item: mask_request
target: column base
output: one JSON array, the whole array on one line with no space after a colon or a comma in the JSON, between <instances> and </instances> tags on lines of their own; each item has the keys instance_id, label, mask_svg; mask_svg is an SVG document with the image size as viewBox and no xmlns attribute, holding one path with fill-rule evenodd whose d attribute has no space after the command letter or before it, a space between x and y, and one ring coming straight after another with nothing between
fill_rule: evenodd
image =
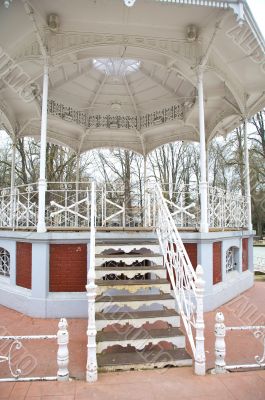
<instances>
[{"instance_id":1,"label":"column base","mask_svg":"<svg viewBox=\"0 0 265 400\"><path fill-rule=\"evenodd\" d=\"M37 232L39 233L43 233L47 232L46 224L44 223L38 223L37 226Z\"/></svg>"}]
</instances>

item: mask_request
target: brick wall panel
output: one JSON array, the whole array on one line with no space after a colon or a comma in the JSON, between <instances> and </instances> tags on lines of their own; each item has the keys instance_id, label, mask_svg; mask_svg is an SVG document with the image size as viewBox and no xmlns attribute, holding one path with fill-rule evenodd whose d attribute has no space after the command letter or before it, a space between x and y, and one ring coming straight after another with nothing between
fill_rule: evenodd
<instances>
[{"instance_id":1,"label":"brick wall panel","mask_svg":"<svg viewBox=\"0 0 265 400\"><path fill-rule=\"evenodd\" d=\"M31 289L32 264L32 245L31 243L21 242L17 242L16 245L16 285L29 289Z\"/></svg>"},{"instance_id":2,"label":"brick wall panel","mask_svg":"<svg viewBox=\"0 0 265 400\"><path fill-rule=\"evenodd\" d=\"M242 270L243 272L248 270L248 240L247 238L243 238L242 241Z\"/></svg>"},{"instance_id":3,"label":"brick wall panel","mask_svg":"<svg viewBox=\"0 0 265 400\"><path fill-rule=\"evenodd\" d=\"M196 268L198 263L197 260L197 243L184 243L184 246L190 259L192 265L195 270Z\"/></svg>"},{"instance_id":4,"label":"brick wall panel","mask_svg":"<svg viewBox=\"0 0 265 400\"><path fill-rule=\"evenodd\" d=\"M87 244L50 244L50 281L49 288L50 292L82 292L86 291L85 287L87 280Z\"/></svg>"},{"instance_id":5,"label":"brick wall panel","mask_svg":"<svg viewBox=\"0 0 265 400\"><path fill-rule=\"evenodd\" d=\"M217 242L213 243L213 284L216 284L222 281L222 242Z\"/></svg>"}]
</instances>

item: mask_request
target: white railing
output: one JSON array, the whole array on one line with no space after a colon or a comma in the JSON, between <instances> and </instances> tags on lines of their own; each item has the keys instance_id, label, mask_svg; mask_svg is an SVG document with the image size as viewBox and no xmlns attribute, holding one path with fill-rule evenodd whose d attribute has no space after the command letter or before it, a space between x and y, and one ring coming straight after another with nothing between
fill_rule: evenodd
<instances>
[{"instance_id":1,"label":"white railing","mask_svg":"<svg viewBox=\"0 0 265 400\"><path fill-rule=\"evenodd\" d=\"M224 316L222 312L218 312L216 315L215 334L215 367L212 372L216 374L222 374L228 371L236 371L244 369L248 370L250 369L265 368L265 326L226 326L224 322ZM257 355L254 357L255 363L247 364L226 365L225 359L226 353L226 345L225 340L226 332L232 332L235 331L239 331L243 333L246 332L253 331L253 335L257 340L261 340L263 345L263 355Z\"/></svg>"},{"instance_id":2,"label":"white railing","mask_svg":"<svg viewBox=\"0 0 265 400\"><path fill-rule=\"evenodd\" d=\"M254 260L254 271L257 272L265 273L265 257L257 256Z\"/></svg>"},{"instance_id":3,"label":"white railing","mask_svg":"<svg viewBox=\"0 0 265 400\"><path fill-rule=\"evenodd\" d=\"M88 300L88 322L87 335L88 339L87 346L87 355L86 376L86 380L91 383L97 381L97 359L96 336L97 332L96 328L95 317L95 302L97 287L95 283L95 249L96 217L97 213L96 208L96 202L95 185L92 181L91 188L91 222L90 233L89 256L89 263L88 268L87 283L86 287Z\"/></svg>"},{"instance_id":4,"label":"white railing","mask_svg":"<svg viewBox=\"0 0 265 400\"><path fill-rule=\"evenodd\" d=\"M160 187L156 184L156 204L157 216L156 220L157 232L164 259L164 263L167 269L179 312L183 322L195 361L195 373L199 375L205 375L205 370L204 332L203 305L204 282L203 280L203 270L201 266L197 266L197 275L194 270L179 234ZM194 331L196 332L195 338Z\"/></svg>"},{"instance_id":5,"label":"white railing","mask_svg":"<svg viewBox=\"0 0 265 400\"><path fill-rule=\"evenodd\" d=\"M154 200L155 184L150 181L143 187L137 186L128 190L122 185L97 185L96 191L97 215L96 226L109 227L126 227L155 226L155 205ZM47 182L45 218L47 228L90 228L90 200L91 184L87 182ZM33 184L17 186L11 194L10 187L0 190L0 228L11 228L16 229L23 228L36 229L38 210L38 184ZM198 183L193 183L180 185L162 184L162 192L175 224L178 228L189 228L198 229L200 222L200 201ZM233 228L240 229L247 226L247 201L244 196L226 192L221 189L209 187L209 227L218 229Z\"/></svg>"},{"instance_id":6,"label":"white railing","mask_svg":"<svg viewBox=\"0 0 265 400\"><path fill-rule=\"evenodd\" d=\"M69 337L67 327L67 322L65 318L61 318L58 327L58 331L56 335L42 335L4 336L0 336L0 341L11 342L6 355L0 355L0 363L7 363L9 371L12 377L8 378L0 378L0 382L21 381L34 381L43 380L50 381L54 380L63 381L68 381L69 379L68 362L69 364L69 354L68 349ZM25 375L24 371L17 367L14 368L14 360L17 359L17 354L13 354L23 348L22 341L35 340L52 340L57 339L58 348L57 355L57 364L58 368L57 372L57 376L41 377L28 377L23 375Z\"/></svg>"},{"instance_id":7,"label":"white railing","mask_svg":"<svg viewBox=\"0 0 265 400\"><path fill-rule=\"evenodd\" d=\"M208 195L209 198L208 201L209 226L213 228L215 227L220 228L240 228L248 226L247 221L247 197L242 195L238 193L234 193L224 190L220 188L209 186Z\"/></svg>"}]
</instances>

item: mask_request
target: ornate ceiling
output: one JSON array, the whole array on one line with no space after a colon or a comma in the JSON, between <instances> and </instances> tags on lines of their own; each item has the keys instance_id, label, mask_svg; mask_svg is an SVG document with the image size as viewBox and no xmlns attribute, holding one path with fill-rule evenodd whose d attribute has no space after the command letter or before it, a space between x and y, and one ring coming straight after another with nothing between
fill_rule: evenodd
<instances>
[{"instance_id":1,"label":"ornate ceiling","mask_svg":"<svg viewBox=\"0 0 265 400\"><path fill-rule=\"evenodd\" d=\"M177 140L198 141L197 72L199 68L204 70L205 112L207 141L217 134L225 134L238 125L245 114L251 115L265 106L265 66L264 43L247 5L232 1L209 1L193 0L194 5L187 4L190 0L178 0L171 2L148 0L137 0L133 6L127 7L122 0L71 0L17 1L12 2L7 10L1 4L0 21L0 92L1 124L11 135L39 137L43 67L45 62L49 62L48 139L82 152L99 147L124 147L145 154L162 144Z\"/></svg>"}]
</instances>

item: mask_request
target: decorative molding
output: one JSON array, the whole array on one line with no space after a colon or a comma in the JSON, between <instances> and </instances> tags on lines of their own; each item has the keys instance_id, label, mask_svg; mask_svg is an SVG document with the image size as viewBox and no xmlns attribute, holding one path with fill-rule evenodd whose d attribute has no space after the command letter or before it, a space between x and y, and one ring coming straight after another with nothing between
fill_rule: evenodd
<instances>
[{"instance_id":1,"label":"decorative molding","mask_svg":"<svg viewBox=\"0 0 265 400\"><path fill-rule=\"evenodd\" d=\"M168 39L148 36L138 35L94 33L92 32L85 33L71 32L63 32L52 35L51 36L49 31L45 31L44 36L44 44L48 49L50 54L51 64L55 61L53 58L58 55L66 54L86 48L90 48L100 46L111 46L118 45L135 47L153 50L160 53L171 55L174 57L181 56L185 60L194 63L198 57L200 42L189 43L184 40ZM35 40L33 35L30 35L31 41L23 47L21 46L18 48L16 53L13 57L18 61L22 61L28 59L40 58L41 54L38 42Z\"/></svg>"},{"instance_id":2,"label":"decorative molding","mask_svg":"<svg viewBox=\"0 0 265 400\"><path fill-rule=\"evenodd\" d=\"M146 129L151 127L160 125L177 120L183 120L184 117L183 104L178 104L140 116L128 115L113 115L109 114L105 115L91 115L88 113L76 110L61 103L58 103L54 100L48 100L48 113L51 115L56 116L66 121L75 123L87 129L93 129L102 128L119 130L120 129L128 129L137 130Z\"/></svg>"}]
</instances>

